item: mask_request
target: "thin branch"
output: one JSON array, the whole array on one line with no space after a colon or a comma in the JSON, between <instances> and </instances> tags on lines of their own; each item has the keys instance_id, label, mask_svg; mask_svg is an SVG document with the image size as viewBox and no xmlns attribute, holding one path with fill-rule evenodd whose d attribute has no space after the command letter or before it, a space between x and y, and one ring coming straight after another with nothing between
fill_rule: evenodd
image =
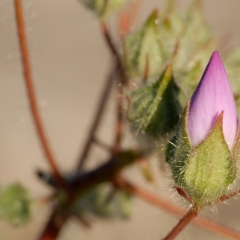
<instances>
[{"instance_id":1,"label":"thin branch","mask_svg":"<svg viewBox=\"0 0 240 240\"><path fill-rule=\"evenodd\" d=\"M124 85L128 83L128 79L122 59L113 41L108 28L106 24L107 23L103 23L105 22L101 23L101 30L106 43L110 51L115 59L117 68L118 69L118 73L120 76L121 81L120 83Z\"/></svg>"},{"instance_id":2,"label":"thin branch","mask_svg":"<svg viewBox=\"0 0 240 240\"><path fill-rule=\"evenodd\" d=\"M111 152L112 148L111 149L110 145L107 144L95 136L94 137L92 141L97 145L103 149L108 152Z\"/></svg>"},{"instance_id":3,"label":"thin branch","mask_svg":"<svg viewBox=\"0 0 240 240\"><path fill-rule=\"evenodd\" d=\"M211 204L215 204L221 202L222 202L231 198L239 194L240 193L240 189L238 189L238 190L231 193L227 195L223 196L218 199L213 203L210 203L211 206Z\"/></svg>"},{"instance_id":4,"label":"thin branch","mask_svg":"<svg viewBox=\"0 0 240 240\"><path fill-rule=\"evenodd\" d=\"M39 238L37 239L42 240L56 240L63 226L69 218L71 216L68 214L64 215L63 213L58 211L58 209L54 209L46 225Z\"/></svg>"},{"instance_id":5,"label":"thin branch","mask_svg":"<svg viewBox=\"0 0 240 240\"><path fill-rule=\"evenodd\" d=\"M115 68L109 75L106 80L106 82L101 96L100 99L94 119L91 128L90 126L90 131L82 153L80 158L79 163L77 167L78 172L80 172L86 160L88 155L91 148L91 144L93 143L96 131L97 131L99 126L101 122L104 111L105 106L107 102L110 92L112 86L112 82L114 81L116 73L116 72Z\"/></svg>"},{"instance_id":6,"label":"thin branch","mask_svg":"<svg viewBox=\"0 0 240 240\"><path fill-rule=\"evenodd\" d=\"M91 129L88 136L86 143L83 149L84 149L81 155L78 166L77 167L77 171L80 172L85 162L91 147L95 133L97 130L100 124L103 115L103 111L109 95L110 91L112 85L111 84L115 78L113 78L117 75L119 75L118 79L122 79L119 81L121 85L122 84L127 82L127 78L124 67L122 62L121 57L116 48L113 42L109 32L106 24L102 22L101 26L102 32L105 40L112 54L115 58L115 62L116 68L113 72L111 72L106 81L105 87L102 94L93 123L90 129ZM122 120L122 112L119 110L122 106L118 99L117 108L117 114L118 114L117 118L116 135L115 146L120 144L121 137L120 132L122 132L122 124L121 126ZM120 85L119 90L120 88L119 92L122 91Z\"/></svg>"},{"instance_id":7,"label":"thin branch","mask_svg":"<svg viewBox=\"0 0 240 240\"><path fill-rule=\"evenodd\" d=\"M69 188L74 191L72 192L77 192L78 194L85 193L85 192L101 183L106 182L112 181L115 177L121 170L137 161L139 161L142 155L142 153L129 150L125 150L127 151L117 153L116 155L112 156L104 163L100 166L93 170L82 174L77 176L69 182Z\"/></svg>"},{"instance_id":8,"label":"thin branch","mask_svg":"<svg viewBox=\"0 0 240 240\"><path fill-rule=\"evenodd\" d=\"M107 23L102 23L101 26L102 33L106 43L111 53L115 59L115 63L118 71L117 74L118 79L117 86L117 112L116 129L115 134L116 132L115 138L115 142L113 148L113 154L115 154L119 151L121 146L120 147L122 137L123 129L123 115L122 111L123 91L122 87L128 83L128 79L127 76L122 59L122 58L118 51L116 46L115 45L112 37L106 24Z\"/></svg>"},{"instance_id":9,"label":"thin branch","mask_svg":"<svg viewBox=\"0 0 240 240\"><path fill-rule=\"evenodd\" d=\"M206 219L200 216L198 216L194 221L193 219L193 223L202 227L219 235L221 234L222 235L226 237L238 240L240 239L240 232L239 232L236 230L230 228L214 221L212 221L208 219Z\"/></svg>"},{"instance_id":10,"label":"thin branch","mask_svg":"<svg viewBox=\"0 0 240 240\"><path fill-rule=\"evenodd\" d=\"M59 187L64 187L65 185L57 166L55 158L49 145L40 115L37 102L37 99L34 86L33 84L30 61L29 58L29 54L25 29L25 25L24 20L23 13L21 5L21 0L15 0L15 4L16 18L19 37L20 45L21 52L23 65L25 81L26 84L31 111L34 122L42 148L45 154L47 160L51 168L54 177Z\"/></svg>"},{"instance_id":11,"label":"thin branch","mask_svg":"<svg viewBox=\"0 0 240 240\"><path fill-rule=\"evenodd\" d=\"M197 216L198 210L198 209L194 207L190 209L186 214L179 222L171 231L163 240L171 240L175 239L176 236L180 233L181 233L184 228Z\"/></svg>"},{"instance_id":12,"label":"thin branch","mask_svg":"<svg viewBox=\"0 0 240 240\"><path fill-rule=\"evenodd\" d=\"M118 186L127 191L151 204L161 208L162 209L167 211L168 213L180 215L180 216L184 214L184 211L180 208L176 206L175 206L170 202L161 198L158 196L152 193L147 190L140 187L134 185L122 178L119 178L115 180L115 182Z\"/></svg>"},{"instance_id":13,"label":"thin branch","mask_svg":"<svg viewBox=\"0 0 240 240\"><path fill-rule=\"evenodd\" d=\"M156 206L161 208L163 210L167 211L168 213L175 214L182 216L185 212L180 208L152 193L145 189L136 186L121 178L118 178L115 182L118 186L135 195L149 203ZM238 240L240 239L240 232L237 231L211 220L205 218L200 216L197 217L197 218L193 220L193 223L202 227L216 234L220 235L220 234L227 237Z\"/></svg>"}]
</instances>

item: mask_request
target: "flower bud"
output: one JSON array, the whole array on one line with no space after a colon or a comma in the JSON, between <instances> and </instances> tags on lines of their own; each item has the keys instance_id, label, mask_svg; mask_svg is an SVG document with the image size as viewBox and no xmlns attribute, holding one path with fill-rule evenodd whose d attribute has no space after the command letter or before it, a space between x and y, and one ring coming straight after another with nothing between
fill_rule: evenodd
<instances>
[{"instance_id":1,"label":"flower bud","mask_svg":"<svg viewBox=\"0 0 240 240\"><path fill-rule=\"evenodd\" d=\"M192 97L188 103L182 116L177 135L174 137L172 145L169 146L166 152L166 160L170 165L173 175L175 181L197 205L204 205L210 203L225 194L235 179L236 171L236 162L239 150L237 149L239 144L239 137L237 133L238 127L238 121L236 108L233 96L226 72L218 52L214 52L208 64L200 82Z\"/></svg>"},{"instance_id":2,"label":"flower bud","mask_svg":"<svg viewBox=\"0 0 240 240\"><path fill-rule=\"evenodd\" d=\"M219 52L214 52L198 86L190 101L190 106L187 126L191 144L193 146L197 145L204 140L213 126L219 114L224 110L223 127L223 131L225 139L228 145L230 150L232 149L237 132L238 122L236 107L234 99L232 92L225 69L218 53Z\"/></svg>"}]
</instances>

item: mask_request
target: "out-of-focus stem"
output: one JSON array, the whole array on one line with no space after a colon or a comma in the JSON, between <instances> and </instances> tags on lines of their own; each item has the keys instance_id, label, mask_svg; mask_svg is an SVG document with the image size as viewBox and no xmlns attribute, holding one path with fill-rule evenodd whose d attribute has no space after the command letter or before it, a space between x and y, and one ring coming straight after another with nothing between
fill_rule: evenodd
<instances>
[{"instance_id":1,"label":"out-of-focus stem","mask_svg":"<svg viewBox=\"0 0 240 240\"><path fill-rule=\"evenodd\" d=\"M54 177L59 187L63 187L65 186L64 182L57 167L55 157L54 157L48 142L46 135L40 115L38 107L37 100L32 78L31 67L29 56L25 27L23 13L21 4L21 0L15 0L14 2L15 4L16 18L19 37L20 46L22 58L24 73L25 81L27 89L31 112L41 145L44 152L47 160L51 168Z\"/></svg>"},{"instance_id":2,"label":"out-of-focus stem","mask_svg":"<svg viewBox=\"0 0 240 240\"><path fill-rule=\"evenodd\" d=\"M56 209L52 211L52 213L43 231L38 239L41 240L56 240L63 226L66 222L69 219L70 215L64 215L61 213Z\"/></svg>"},{"instance_id":3,"label":"out-of-focus stem","mask_svg":"<svg viewBox=\"0 0 240 240\"><path fill-rule=\"evenodd\" d=\"M120 150L121 146L121 142L123 130L123 118L122 109L123 91L122 87L128 83L128 79L124 66L121 55L119 54L118 50L115 45L113 40L106 23L102 23L101 26L102 33L105 41L111 53L115 60L115 64L117 68L117 80L118 78L117 85L117 107L116 112L117 120L116 118L115 137L115 141L112 152L115 154Z\"/></svg>"},{"instance_id":4,"label":"out-of-focus stem","mask_svg":"<svg viewBox=\"0 0 240 240\"><path fill-rule=\"evenodd\" d=\"M91 146L94 140L94 137L99 126L103 115L105 106L109 96L111 88L112 88L112 82L114 81L116 72L116 69L114 69L109 75L106 80L105 86L103 90L102 94L100 98L99 105L98 103L96 114L95 114L93 122L90 128L90 130L82 153L80 157L79 164L78 162L77 170L80 172L87 158L89 151L90 153Z\"/></svg>"},{"instance_id":5,"label":"out-of-focus stem","mask_svg":"<svg viewBox=\"0 0 240 240\"><path fill-rule=\"evenodd\" d=\"M101 30L105 41L110 51L115 59L116 65L118 72L119 76L120 74L121 84L123 84L124 85L128 83L128 79L127 75L125 71L124 65L122 61L122 59L113 41L108 28L107 24L103 22L102 24L101 22Z\"/></svg>"}]
</instances>

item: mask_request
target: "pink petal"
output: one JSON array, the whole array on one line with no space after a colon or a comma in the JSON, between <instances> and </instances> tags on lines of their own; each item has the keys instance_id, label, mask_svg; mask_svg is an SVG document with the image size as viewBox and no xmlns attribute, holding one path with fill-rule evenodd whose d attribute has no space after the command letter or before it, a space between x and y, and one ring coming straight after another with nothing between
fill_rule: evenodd
<instances>
[{"instance_id":1,"label":"pink petal","mask_svg":"<svg viewBox=\"0 0 240 240\"><path fill-rule=\"evenodd\" d=\"M194 93L190 101L190 107L187 126L190 139L192 146L196 146L206 138L213 126L218 115L224 110L223 123L223 131L225 139L230 149L232 149L236 135L238 124L238 120L236 107L233 95L227 75L223 64L219 54L216 50L212 55L210 60L200 81L197 88Z\"/></svg>"}]
</instances>

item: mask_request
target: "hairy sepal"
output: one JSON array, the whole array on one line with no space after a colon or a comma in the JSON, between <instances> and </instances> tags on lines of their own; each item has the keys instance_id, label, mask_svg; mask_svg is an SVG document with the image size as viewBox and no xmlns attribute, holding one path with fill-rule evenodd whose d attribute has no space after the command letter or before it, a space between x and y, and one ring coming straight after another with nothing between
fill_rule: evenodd
<instances>
[{"instance_id":1,"label":"hairy sepal","mask_svg":"<svg viewBox=\"0 0 240 240\"><path fill-rule=\"evenodd\" d=\"M180 186L184 185L184 177L186 166L185 166L191 152L191 146L188 135L187 130L187 119L189 107L189 102L188 102L181 117L178 128L177 134L173 138L168 145L166 152L166 160L169 164L172 171L174 181Z\"/></svg>"},{"instance_id":2,"label":"hairy sepal","mask_svg":"<svg viewBox=\"0 0 240 240\"><path fill-rule=\"evenodd\" d=\"M199 205L205 205L217 200L217 199L226 194L230 186L233 182L235 178L235 170L236 170L233 158L224 137L222 128L223 116L223 111L218 117L213 128L205 140L200 143L197 147L193 148L187 162L184 177L184 186L185 190L189 196L193 199L193 201Z\"/></svg>"},{"instance_id":3,"label":"hairy sepal","mask_svg":"<svg viewBox=\"0 0 240 240\"><path fill-rule=\"evenodd\" d=\"M188 114L189 102L186 107L180 123L178 132L171 147L168 147L166 160L170 165L175 183L185 191L185 192L196 205L203 206L215 201L226 194L236 177L236 167L235 160L239 155L239 151L240 141L236 141L233 152L230 151L224 137L222 127L223 111L218 117L212 129L206 138L196 147L191 147L189 138L186 127Z\"/></svg>"}]
</instances>

